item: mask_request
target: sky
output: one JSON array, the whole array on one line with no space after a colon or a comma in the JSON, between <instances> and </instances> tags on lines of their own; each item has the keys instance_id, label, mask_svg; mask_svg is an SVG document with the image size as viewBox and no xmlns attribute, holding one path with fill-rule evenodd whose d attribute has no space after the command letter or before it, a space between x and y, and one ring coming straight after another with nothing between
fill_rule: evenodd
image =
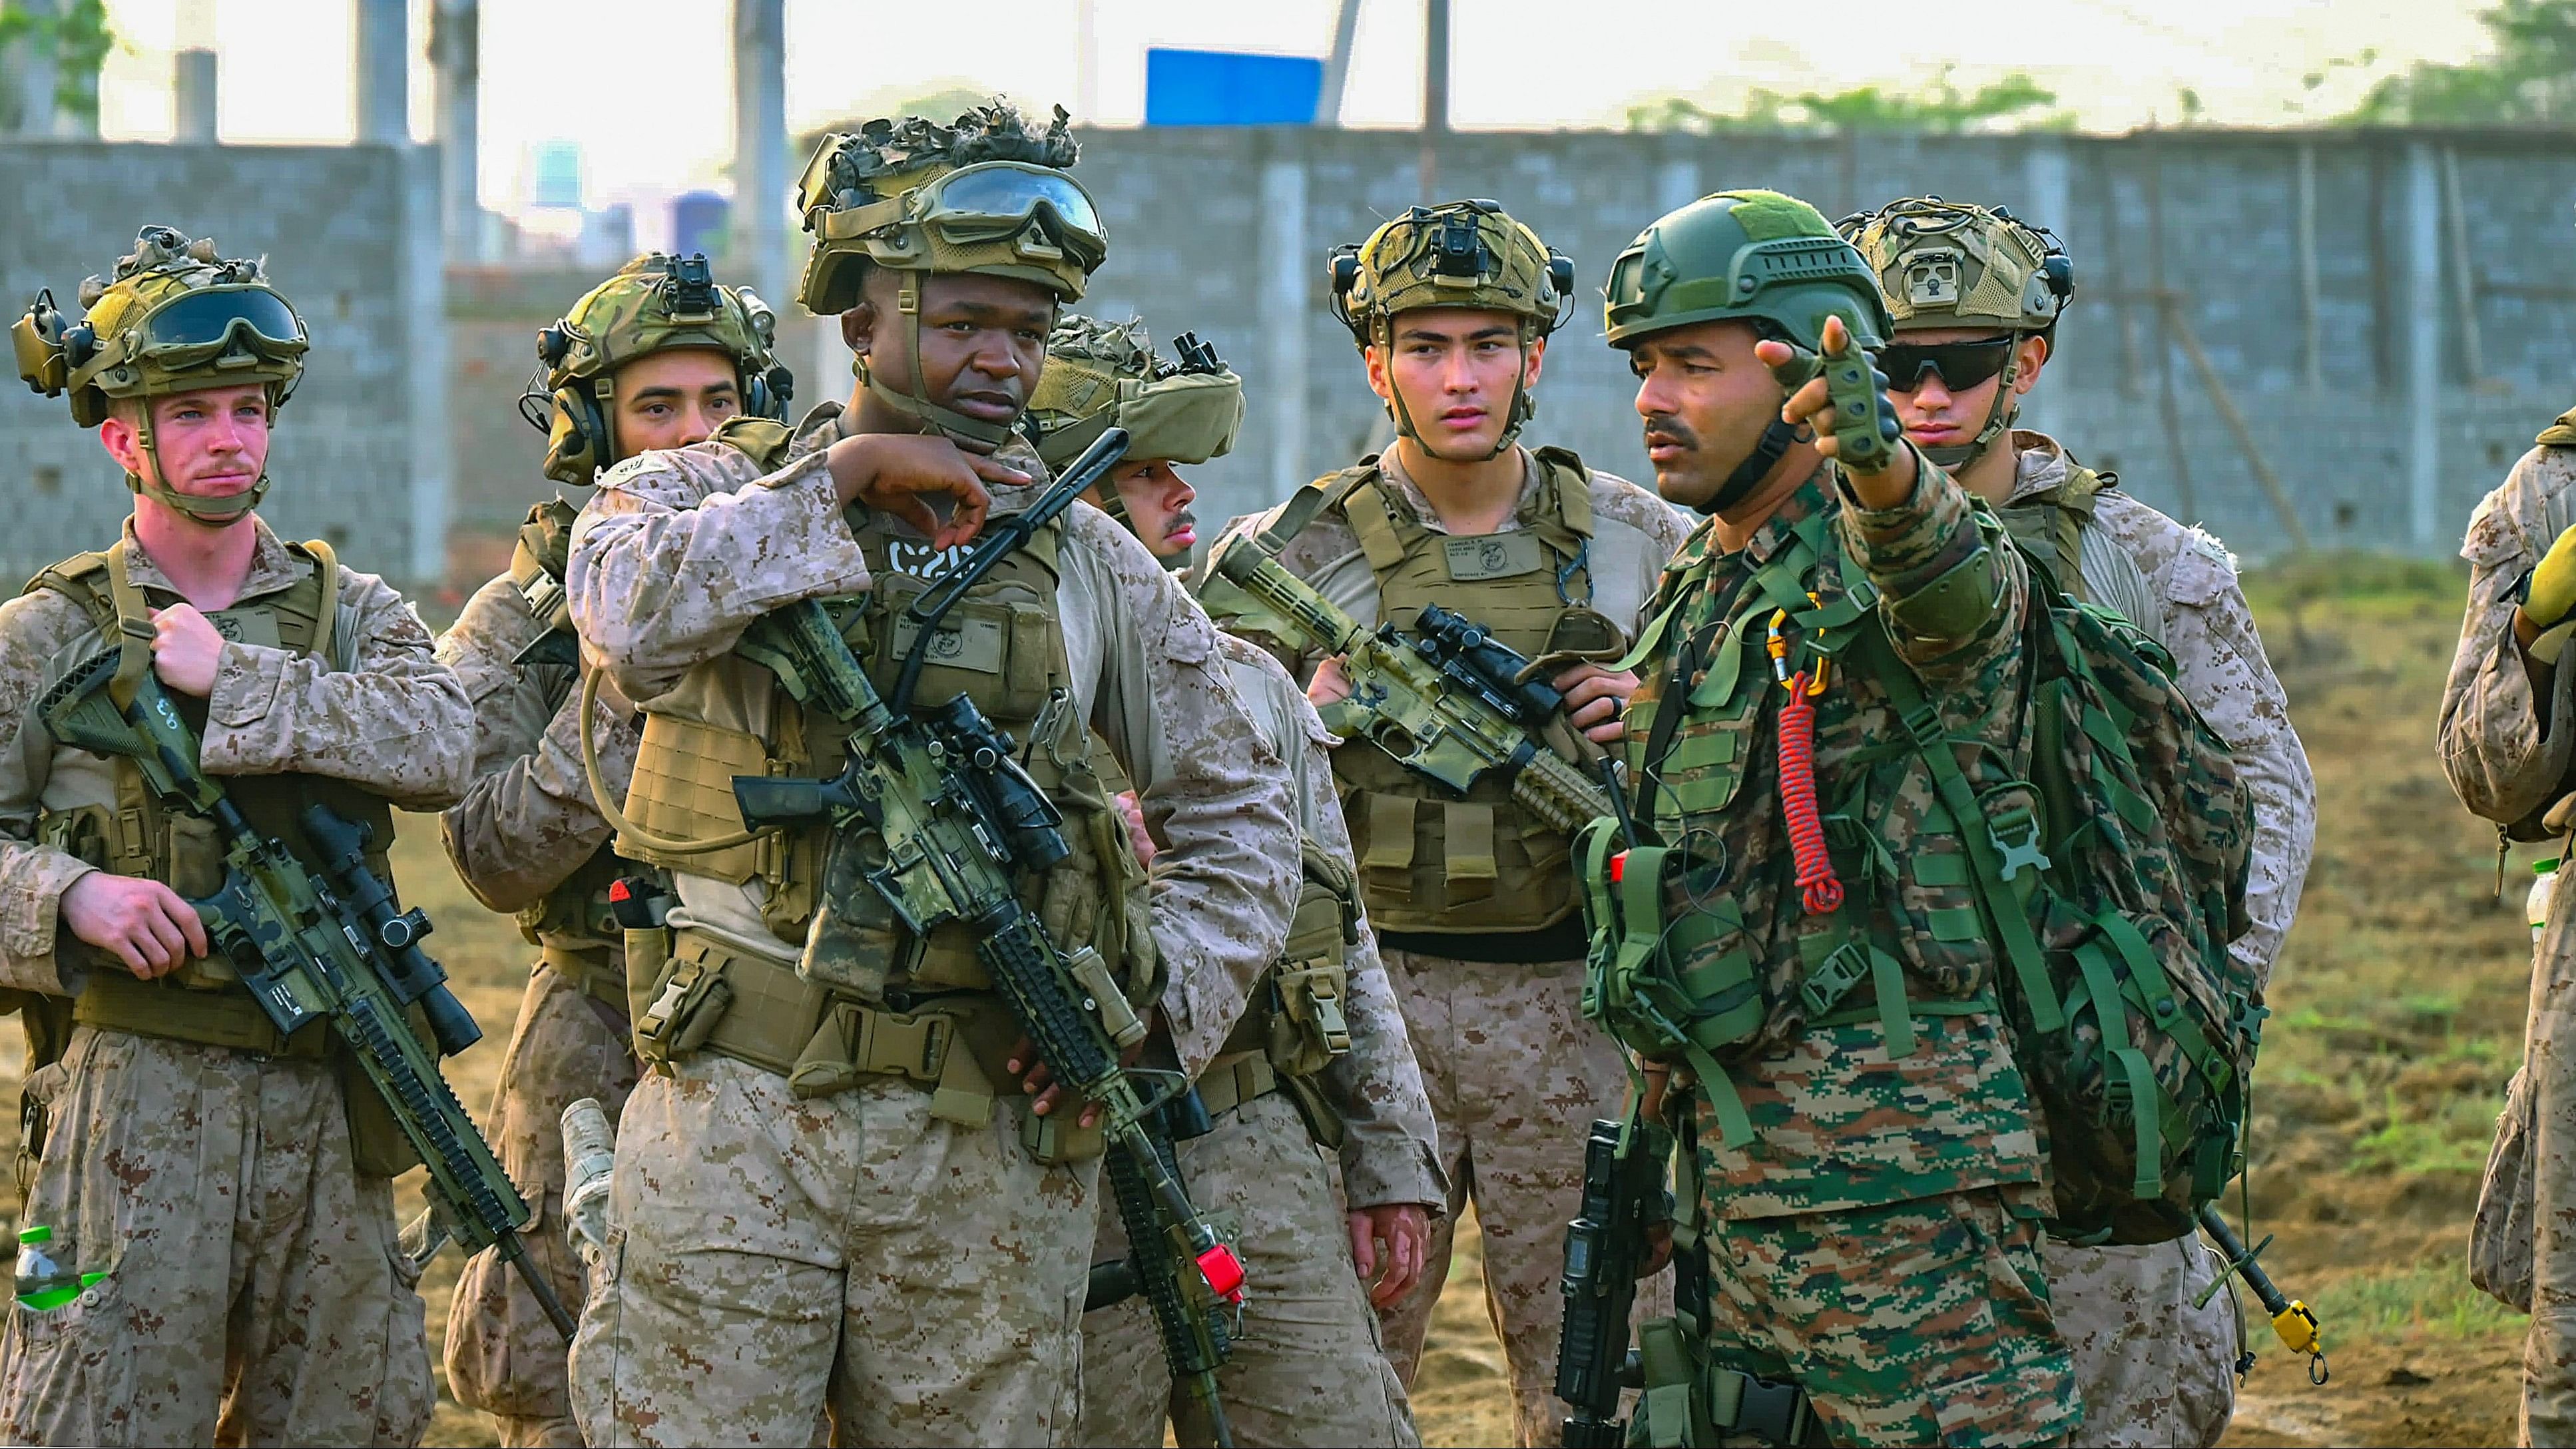
<instances>
[{"instance_id":1,"label":"sky","mask_svg":"<svg viewBox=\"0 0 2576 1449\"><path fill-rule=\"evenodd\" d=\"M2273 126L2347 107L2375 77L2417 59L2463 61L2481 50L2480 0L2064 0L1992 10L1903 0L1839 0L1825 24L1805 5L1696 0L1453 0L1452 118L1465 129L1615 126L1631 102L1674 93L1726 106L1754 85L1782 92L1922 84L1946 64L1963 90L2020 69L2054 90L2086 129L2113 130L2180 119L2179 90L2195 90L2211 123ZM1098 125L1142 122L1146 49L1161 45L1322 56L1330 47L1336 0L977 0L968 4L896 5L873 0L786 0L787 117L797 132L954 83L1007 92L1040 112L1058 102ZM729 0L487 0L481 11L480 193L487 208L517 209L537 146L567 140L582 148L590 205L720 184L732 147ZM353 134L354 0L106 0L121 43L102 76L102 132L114 139L164 139L171 133L170 55L184 40L219 52L219 138L232 143L347 141ZM1341 120L1352 127L1411 127L1420 117L1423 0L1362 0ZM424 57L431 0L412 0L413 133L432 137L431 73ZM2339 67L2312 93L2300 77L2375 48L2377 68ZM1085 84L1080 33L1089 15L1096 61Z\"/></svg>"}]
</instances>

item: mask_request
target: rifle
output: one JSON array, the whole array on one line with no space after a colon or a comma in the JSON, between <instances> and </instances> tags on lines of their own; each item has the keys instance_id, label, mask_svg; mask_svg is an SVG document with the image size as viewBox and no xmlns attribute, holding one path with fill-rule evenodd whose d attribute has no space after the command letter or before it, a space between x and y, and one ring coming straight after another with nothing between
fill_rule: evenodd
<instances>
[{"instance_id":1,"label":"rifle","mask_svg":"<svg viewBox=\"0 0 2576 1449\"><path fill-rule=\"evenodd\" d=\"M200 742L151 673L143 674L125 705L115 699L119 656L112 650L76 668L43 696L37 711L58 742L132 761L162 804L213 821L224 851L225 876L214 894L189 903L279 1032L286 1037L325 1020L346 1044L428 1169L426 1195L441 1226L471 1252L497 1246L568 1342L576 1325L528 1254L518 1232L532 1212L439 1072L438 1059L474 1045L482 1031L446 985L445 969L418 947L432 926L420 909L396 912L392 888L364 862L372 831L316 803L304 807L297 823L322 867L316 875L280 842L257 831L200 765ZM406 1013L417 1005L427 1022L436 1051L421 1042Z\"/></svg>"},{"instance_id":2,"label":"rifle","mask_svg":"<svg viewBox=\"0 0 2576 1449\"><path fill-rule=\"evenodd\" d=\"M1023 513L1002 521L907 611L920 630L891 704L879 692L820 601L807 599L764 615L746 633L739 652L773 670L791 697L833 718L847 733L848 764L830 780L734 776L733 789L745 824L754 831L829 822L832 832L823 904L809 929L805 961L846 959L869 950L832 906L845 882L864 880L916 936L955 921L976 938L976 955L1037 1054L1071 1092L1105 1108L1106 1172L1131 1245L1168 1244L1167 1271L1141 1274L1174 1379L1203 1402L1218 1445L1232 1444L1214 1376L1227 1344L1215 1305L1241 1302L1243 1272L1232 1250L1192 1205L1177 1173L1160 1109L1188 1088L1175 1072L1160 1096L1149 1099L1118 1054L1147 1035L1100 955L1087 944L1067 956L1019 899L1018 876L1052 867L1069 856L1060 813L1019 764L1012 739L994 728L967 694L919 712L906 707L937 622L968 588L1111 467L1126 449L1128 433L1112 427ZM882 842L862 859L860 836Z\"/></svg>"},{"instance_id":3,"label":"rifle","mask_svg":"<svg viewBox=\"0 0 2576 1449\"><path fill-rule=\"evenodd\" d=\"M1617 1121L1595 1120L1588 1139L1580 1211L1568 1227L1561 1290L1565 1299L1555 1393L1575 1411L1563 1421L1562 1443L1569 1449L1619 1449L1626 1442L1626 1424L1618 1418L1621 1390L1643 1381L1637 1355L1628 1350L1629 1326L1639 1272L1648 1254L1648 1229L1672 1219L1673 1203L1665 1178L1673 1137L1662 1125L1632 1119L1628 1132Z\"/></svg>"},{"instance_id":4,"label":"rifle","mask_svg":"<svg viewBox=\"0 0 2576 1449\"><path fill-rule=\"evenodd\" d=\"M1594 818L1617 814L1610 794L1542 739L1540 733L1563 709L1563 695L1542 682L1521 679L1530 662L1465 618L1437 605L1425 605L1411 637L1385 622L1370 632L1268 555L1248 536L1237 536L1216 555L1213 568L1283 622L1307 651L1344 656L1353 692L1322 713L1336 734L1364 736L1409 769L1461 793L1489 774L1508 781L1513 799L1552 829L1569 834Z\"/></svg>"}]
</instances>

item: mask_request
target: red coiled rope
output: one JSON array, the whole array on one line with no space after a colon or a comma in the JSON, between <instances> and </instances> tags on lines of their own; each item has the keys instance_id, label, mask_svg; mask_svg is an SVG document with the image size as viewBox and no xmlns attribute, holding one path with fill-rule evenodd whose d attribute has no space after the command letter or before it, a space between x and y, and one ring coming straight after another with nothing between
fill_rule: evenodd
<instances>
[{"instance_id":1,"label":"red coiled rope","mask_svg":"<svg viewBox=\"0 0 2576 1449\"><path fill-rule=\"evenodd\" d=\"M1844 900L1844 888L1834 873L1817 802L1813 766L1815 708L1810 701L1807 674L1801 671L1786 682L1788 697L1780 709L1778 751L1781 798L1803 904L1807 913L1820 915L1834 912Z\"/></svg>"}]
</instances>

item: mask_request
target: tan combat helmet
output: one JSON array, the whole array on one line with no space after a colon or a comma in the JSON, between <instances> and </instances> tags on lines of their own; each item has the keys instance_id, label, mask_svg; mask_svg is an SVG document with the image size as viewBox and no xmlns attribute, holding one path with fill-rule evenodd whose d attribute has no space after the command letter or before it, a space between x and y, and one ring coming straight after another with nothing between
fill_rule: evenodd
<instances>
[{"instance_id":1,"label":"tan combat helmet","mask_svg":"<svg viewBox=\"0 0 2576 1449\"><path fill-rule=\"evenodd\" d=\"M1490 200L1474 199L1417 207L1379 226L1364 243L1337 246L1328 260L1332 308L1362 348L1391 344L1393 319L1406 311L1445 307L1499 310L1519 317L1524 377L1529 348L1561 326L1572 310L1573 262ZM1518 380L1493 456L1510 448L1536 405ZM1400 395L1388 403L1400 433L1419 440Z\"/></svg>"},{"instance_id":2,"label":"tan combat helmet","mask_svg":"<svg viewBox=\"0 0 2576 1449\"><path fill-rule=\"evenodd\" d=\"M617 461L608 409L616 370L645 355L684 348L710 349L729 355L737 366L746 414L783 421L792 392L792 373L774 357L775 315L750 289L714 284L704 255L651 253L638 256L581 298L563 317L537 332L538 370L520 401L522 415L549 434L544 475L561 483L588 484L596 471Z\"/></svg>"},{"instance_id":3,"label":"tan combat helmet","mask_svg":"<svg viewBox=\"0 0 2576 1449\"><path fill-rule=\"evenodd\" d=\"M901 278L898 308L910 319L918 356L921 277L938 271L1013 277L1046 287L1063 303L1075 302L1106 255L1106 232L1088 193L1066 172L1079 155L1061 106L1045 129L1037 130L1015 107L996 99L944 126L920 117L869 121L855 133L828 133L817 147L798 185L798 203L811 243L799 298L817 317L839 314L858 304L862 276L870 265L896 270ZM1011 436L1008 427L972 419L931 402L917 377L911 395L897 394L870 375L863 357L856 370L872 395L960 440L989 450Z\"/></svg>"},{"instance_id":4,"label":"tan combat helmet","mask_svg":"<svg viewBox=\"0 0 2576 1449\"><path fill-rule=\"evenodd\" d=\"M2050 232L2024 223L2007 210L1949 202L1934 196L1898 200L1872 213L1857 213L1837 223L1838 230L1857 247L1877 278L1899 342L1909 330L1991 326L2015 341L2032 334L2050 340L2073 291L2071 260ZM2010 426L2018 366L2018 348L2008 352L1992 408L1978 434L1967 444L1923 449L1934 462L1954 470L1981 456Z\"/></svg>"},{"instance_id":5,"label":"tan combat helmet","mask_svg":"<svg viewBox=\"0 0 2576 1449\"><path fill-rule=\"evenodd\" d=\"M1131 435L1125 458L1195 464L1226 454L1232 447L1245 410L1241 380L1211 348L1186 332L1174 344L1177 362L1158 357L1141 320L1115 324L1070 314L1059 322L1049 338L1047 360L1023 423L1050 469L1065 468L1109 426L1125 428Z\"/></svg>"},{"instance_id":6,"label":"tan combat helmet","mask_svg":"<svg viewBox=\"0 0 2576 1449\"><path fill-rule=\"evenodd\" d=\"M309 338L300 316L269 284L259 259L221 259L211 238L193 240L167 226L146 226L139 231L134 252L118 260L109 278L90 277L80 285L81 320L69 323L43 290L10 331L20 376L37 393L51 397L69 393L74 422L85 429L104 422L114 400L140 400L253 382L265 385L272 411L284 404L299 380ZM188 496L128 474L129 487L206 524L226 525L250 514L269 487L265 474L245 493L219 499ZM138 444L148 458L155 455L149 408L138 421Z\"/></svg>"}]
</instances>

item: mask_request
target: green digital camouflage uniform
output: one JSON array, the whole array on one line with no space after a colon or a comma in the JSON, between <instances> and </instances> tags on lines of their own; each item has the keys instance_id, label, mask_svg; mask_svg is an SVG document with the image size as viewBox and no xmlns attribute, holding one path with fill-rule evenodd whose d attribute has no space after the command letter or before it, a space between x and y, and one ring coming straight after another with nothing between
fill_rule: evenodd
<instances>
[{"instance_id":1,"label":"green digital camouflage uniform","mask_svg":"<svg viewBox=\"0 0 2576 1449\"><path fill-rule=\"evenodd\" d=\"M2080 1420L2067 1346L2053 1324L2038 1246L2050 1199L2036 1114L1993 993L1998 950L1983 939L1965 856L1918 767L1885 798L1847 795L1935 732L1979 789L1997 785L1991 760L2010 759L2020 708L2031 573L1992 517L1920 454L1908 496L1886 508L1861 508L1831 462L1822 463L1727 553L1707 519L1668 566L1636 666L1642 683L1626 714L1640 830L1674 848L1682 872L1640 879L1668 925L1635 922L1669 955L1695 1005L1724 998L1727 1038L1631 1035L1677 1060L1679 1332L1704 1340L1707 1366L1698 1413L1736 1422L1714 1396L1729 1370L1802 1388L1835 1442L1847 1445L2025 1445L2060 1441ZM1670 329L1723 323L1815 350L1827 316L1842 317L1858 349L1885 335L1886 311L1865 263L1807 204L1774 192L1717 192L1654 222L1614 263L1605 292L1609 342L1625 349ZM1799 886L1780 757L1787 697L1773 670L1811 706L1813 794L1867 824L1819 832L1837 876L1862 888L1814 895ZM1777 470L1797 435L1776 421L1722 482L1707 506L1740 508ZM1821 664L1805 631L1875 621L1849 654ZM1625 939L1595 938L1594 989L1613 992ZM1888 688L1903 670L1917 680L1925 712L1909 730ZM1857 944L1868 966L1829 985L1825 969ZM1616 887L1624 872L1588 858L1587 892ZM1672 1432L1670 1409L1649 1406L1657 1432ZM1650 1364L1649 1385L1690 1379Z\"/></svg>"}]
</instances>

